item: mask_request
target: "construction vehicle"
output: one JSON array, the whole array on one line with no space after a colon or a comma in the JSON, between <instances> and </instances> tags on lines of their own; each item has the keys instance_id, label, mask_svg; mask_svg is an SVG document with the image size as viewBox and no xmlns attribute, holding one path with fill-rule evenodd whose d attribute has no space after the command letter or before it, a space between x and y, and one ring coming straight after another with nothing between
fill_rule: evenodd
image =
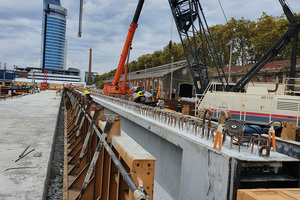
<instances>
[{"instance_id":1,"label":"construction vehicle","mask_svg":"<svg viewBox=\"0 0 300 200\"><path fill-rule=\"evenodd\" d=\"M121 94L125 95L134 93L134 91L130 90L126 80L127 78L129 54L131 48L132 42L136 29L138 26L137 22L138 22L139 17L144 3L144 0L139 0L135 13L135 14L131 23L123 49L121 56L114 78L113 82L109 83L105 83L103 92L109 94ZM79 24L78 37L82 37L82 16L83 0L80 0ZM120 77L121 77L124 66L125 66L125 70L123 83L124 84L120 85ZM125 63L127 59L127 64L125 65Z\"/></svg>"},{"instance_id":2,"label":"construction vehicle","mask_svg":"<svg viewBox=\"0 0 300 200\"><path fill-rule=\"evenodd\" d=\"M204 93L205 89L209 83L208 77L207 56L206 57L207 52L204 51L204 46L209 45L209 50L215 66L219 74L219 77L224 89L228 89L228 81L226 77L219 57L214 44L202 9L199 0L169 0L169 2L184 50L196 89L196 93ZM139 0L136 11L127 36L123 49L117 70L115 74L113 82L105 84L103 92L110 94L133 94L133 91L130 90L126 81L127 75L127 66L125 62L131 47L132 41L137 26L138 19L140 15L144 0ZM82 31L82 0L80 2L79 29L78 36L81 37ZM124 68L125 65L125 68L124 80L122 85L119 84L121 75ZM200 36L202 40L196 40L196 35ZM184 37L187 39L187 43L183 42ZM198 26L195 25L194 21L198 21Z\"/></svg>"},{"instance_id":3,"label":"construction vehicle","mask_svg":"<svg viewBox=\"0 0 300 200\"><path fill-rule=\"evenodd\" d=\"M128 57L135 31L138 26L137 22L138 22L139 17L144 3L144 0L139 0L135 14L132 22L131 22L127 37L124 45L120 60L112 83L108 83L104 85L104 89L103 91L104 93L115 94L124 94L124 95L128 94L132 94L135 92L131 90L130 90L126 80L127 76L127 71L128 65L127 65L125 66L126 59L128 60ZM124 68L124 65L125 67L124 79L122 85L119 85L121 75Z\"/></svg>"},{"instance_id":4,"label":"construction vehicle","mask_svg":"<svg viewBox=\"0 0 300 200\"><path fill-rule=\"evenodd\" d=\"M297 52L297 46L298 36L300 29L300 22L297 21L293 15L290 8L289 7L285 1L286 0L279 0L280 3L286 16L290 23L290 27L289 28L286 32L264 55L235 85L234 87L229 90L232 92L238 92L244 89L245 85L260 71L263 67L275 57L292 41L291 63L290 70L290 89L292 90L294 89L292 85L295 77L296 62Z\"/></svg>"},{"instance_id":5,"label":"construction vehicle","mask_svg":"<svg viewBox=\"0 0 300 200\"><path fill-rule=\"evenodd\" d=\"M220 59L215 46L205 17L203 11L202 7L199 0L168 0L178 32L188 64L193 80L197 94L203 94L209 83L208 74L208 67L209 59L208 54L209 54L218 73L220 81L224 90L228 90L229 86L227 78L225 75ZM209 46L209 52L205 52L205 46Z\"/></svg>"},{"instance_id":6,"label":"construction vehicle","mask_svg":"<svg viewBox=\"0 0 300 200\"><path fill-rule=\"evenodd\" d=\"M297 45L297 40L300 27L299 23L294 17L290 9L284 0L279 0L279 1L283 8L284 12L291 24L289 29L244 76L241 80L230 89L227 76L226 76L222 66L221 60L216 49L201 5L199 0L168 0L183 48L193 80L197 94L205 94L207 88L209 84L208 71L208 64L211 59L218 73L219 79L222 86L222 90L225 91L238 92L244 89L245 85L251 80L255 74L284 49L284 48L293 38L290 77L294 79L295 72ZM126 82L127 74L127 66L125 62L131 47L132 40L137 26L138 19L140 15L144 0L139 0L137 8L126 39L117 70L115 74L113 82L104 85L104 93L119 94L131 94L134 92L130 90ZM124 68L125 67L124 81L122 85L119 84L121 75ZM205 46L208 46L209 52L205 52ZM80 26L80 36L81 34L81 24Z\"/></svg>"},{"instance_id":7,"label":"construction vehicle","mask_svg":"<svg viewBox=\"0 0 300 200\"><path fill-rule=\"evenodd\" d=\"M230 90L227 78L224 73L220 59L217 52L213 41L199 0L169 0L169 2L176 25L188 63L194 82L197 94L204 94L209 82L207 71L207 63L208 59L206 55L210 54L218 73L220 82L224 91L238 92L244 89L245 85L269 62L282 51L293 38L292 45L292 50L290 74L290 78L295 78L295 72L298 36L300 28L300 24L294 17L290 9L285 0L279 0L280 3L287 18L291 24L288 30L265 54ZM209 49L208 53L204 51L204 41L208 45ZM186 42L182 41L186 38ZM197 36L200 38L197 41ZM294 82L290 82L291 85Z\"/></svg>"},{"instance_id":8,"label":"construction vehicle","mask_svg":"<svg viewBox=\"0 0 300 200\"><path fill-rule=\"evenodd\" d=\"M255 124L267 125L273 121L284 121L296 123L296 127L300 126L299 117L299 94L299 79L295 78L296 61L297 51L297 42L300 29L300 23L296 20L287 4L284 0L279 0L285 14L290 23L290 27L286 32L264 55L228 92L220 91L216 90L218 83L210 83L207 88L204 95L202 94L199 99L197 97L195 108L195 115L202 113L207 109L213 111L212 117L218 119L220 114L224 111L232 113L232 118ZM255 86L248 84L251 79L269 62L283 50L292 40L291 64L290 69L290 77L284 79L282 84L277 83L276 85L256 83ZM274 85L276 89L272 90Z\"/></svg>"},{"instance_id":9,"label":"construction vehicle","mask_svg":"<svg viewBox=\"0 0 300 200\"><path fill-rule=\"evenodd\" d=\"M48 71L46 70L44 70L44 73L43 82L41 82L41 88L42 90L46 90L48 86L47 79L47 75Z\"/></svg>"}]
</instances>

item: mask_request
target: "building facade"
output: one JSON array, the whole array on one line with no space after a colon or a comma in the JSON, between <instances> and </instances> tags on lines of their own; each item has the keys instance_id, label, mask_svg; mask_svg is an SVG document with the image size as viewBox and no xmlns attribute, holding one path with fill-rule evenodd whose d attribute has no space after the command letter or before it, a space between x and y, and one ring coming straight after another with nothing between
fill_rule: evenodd
<instances>
[{"instance_id":1,"label":"building facade","mask_svg":"<svg viewBox=\"0 0 300 200\"><path fill-rule=\"evenodd\" d=\"M160 90L161 96L162 98L167 99L171 96L172 99L176 99L179 97L191 97L195 95L195 91L194 84L187 61L183 61L173 62L173 68L171 64L162 65L157 67L137 71L128 73L127 78L128 83L135 88L140 88L149 92L154 91ZM251 80L251 84L260 82L263 83L276 83L277 79L279 83L283 83L284 79L289 78L290 64L290 60L283 60L281 61L274 61L266 64ZM231 67L230 84L233 85L238 82L253 65L253 64L245 66L235 66ZM213 70L209 75L210 82L220 82L218 74L216 70ZM296 78L300 79L300 59L297 59L296 73L295 76ZM104 80L104 82L109 83L113 81L113 77ZM227 77L229 72L229 71L228 67L223 69ZM123 74L120 79L120 85L123 81ZM170 89L172 84L172 90ZM170 95L171 90L172 94Z\"/></svg>"},{"instance_id":2,"label":"building facade","mask_svg":"<svg viewBox=\"0 0 300 200\"><path fill-rule=\"evenodd\" d=\"M93 83L95 78L98 74L98 72L91 72L91 83ZM86 71L85 70L85 74L84 81L87 82L88 82L88 73L90 72Z\"/></svg>"},{"instance_id":3,"label":"building facade","mask_svg":"<svg viewBox=\"0 0 300 200\"><path fill-rule=\"evenodd\" d=\"M187 91L188 94L184 94L185 97L191 97L193 93L193 80L191 74L189 70L187 60L175 62L172 64L167 64L147 69L139 70L140 71L129 72L127 76L127 80L130 86L134 88L139 88L146 91L150 92L154 95L159 92L161 94L161 98L167 99L171 97L172 99L176 99L180 96L183 97L183 93ZM113 81L113 77L104 80L104 82L108 83ZM122 75L120 79L120 85L124 84L123 83L124 75Z\"/></svg>"},{"instance_id":4,"label":"building facade","mask_svg":"<svg viewBox=\"0 0 300 200\"><path fill-rule=\"evenodd\" d=\"M273 61L266 64L251 80L251 82L256 82L256 83L260 82L269 83L273 82L274 84L278 79L278 83L283 83L283 79L289 78L290 74L290 60L283 60L279 61ZM228 78L230 83L236 83L252 68L254 64L247 64L249 65L239 66L235 66L231 67L230 72L228 67L224 68L224 72ZM210 75L210 82L220 82L219 79L216 69ZM297 59L296 64L296 72L295 76L296 78L300 78L300 59Z\"/></svg>"},{"instance_id":5,"label":"building facade","mask_svg":"<svg viewBox=\"0 0 300 200\"><path fill-rule=\"evenodd\" d=\"M60 0L44 0L43 7L44 8L43 13L43 22L41 52L41 68L48 68L65 69L66 64L66 20L67 10L61 6Z\"/></svg>"}]
</instances>

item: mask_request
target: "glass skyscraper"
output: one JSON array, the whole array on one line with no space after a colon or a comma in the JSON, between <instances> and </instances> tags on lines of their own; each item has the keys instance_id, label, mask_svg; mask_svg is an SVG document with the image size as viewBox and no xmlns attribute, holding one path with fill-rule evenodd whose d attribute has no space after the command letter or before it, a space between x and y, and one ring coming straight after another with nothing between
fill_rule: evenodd
<instances>
[{"instance_id":1,"label":"glass skyscraper","mask_svg":"<svg viewBox=\"0 0 300 200\"><path fill-rule=\"evenodd\" d=\"M61 6L60 0L44 0L43 7L44 7L43 16L42 42L41 47L42 45L41 54L41 68L50 68L65 69L66 51L66 20L67 10Z\"/></svg>"}]
</instances>

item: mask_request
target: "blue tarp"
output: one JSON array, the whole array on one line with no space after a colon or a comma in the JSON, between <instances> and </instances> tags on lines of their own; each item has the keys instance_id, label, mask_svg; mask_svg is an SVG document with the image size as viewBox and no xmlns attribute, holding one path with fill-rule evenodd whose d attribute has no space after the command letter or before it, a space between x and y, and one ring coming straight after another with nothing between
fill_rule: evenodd
<instances>
[{"instance_id":1,"label":"blue tarp","mask_svg":"<svg viewBox=\"0 0 300 200\"><path fill-rule=\"evenodd\" d=\"M4 70L0 70L0 79L7 79L11 80L15 79L16 75L15 73Z\"/></svg>"}]
</instances>

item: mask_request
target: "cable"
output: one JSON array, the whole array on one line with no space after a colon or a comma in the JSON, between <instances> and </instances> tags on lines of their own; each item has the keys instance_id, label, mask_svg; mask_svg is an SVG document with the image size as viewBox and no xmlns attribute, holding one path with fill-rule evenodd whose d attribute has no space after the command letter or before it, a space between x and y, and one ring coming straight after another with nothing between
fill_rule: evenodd
<instances>
[{"instance_id":1,"label":"cable","mask_svg":"<svg viewBox=\"0 0 300 200\"><path fill-rule=\"evenodd\" d=\"M220 6L223 13L225 19L228 24L228 21L225 13L222 5L220 0L218 0Z\"/></svg>"},{"instance_id":2,"label":"cable","mask_svg":"<svg viewBox=\"0 0 300 200\"><path fill-rule=\"evenodd\" d=\"M289 8L293 14L295 13L292 9L290 5L287 0L285 0L286 4Z\"/></svg>"}]
</instances>

